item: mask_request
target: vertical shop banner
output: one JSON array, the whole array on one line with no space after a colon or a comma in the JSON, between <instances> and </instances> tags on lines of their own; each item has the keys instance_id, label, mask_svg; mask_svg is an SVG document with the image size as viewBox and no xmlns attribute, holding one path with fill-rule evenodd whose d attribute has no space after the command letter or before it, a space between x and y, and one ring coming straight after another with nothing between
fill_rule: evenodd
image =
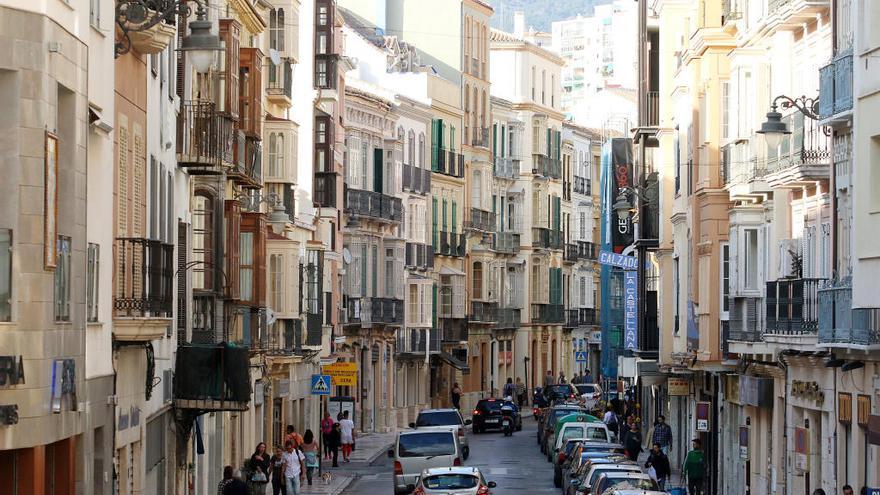
<instances>
[{"instance_id":1,"label":"vertical shop banner","mask_svg":"<svg viewBox=\"0 0 880 495\"><path fill-rule=\"evenodd\" d=\"M623 188L624 196L631 205L635 204L633 194L633 157L630 138L613 138L611 142L611 180L607 181L608 187L608 205L614 205ZM632 214L620 218L612 208L608 208L609 216L609 223L611 227L611 242L613 250L618 253L634 242Z\"/></svg>"},{"instance_id":2,"label":"vertical shop banner","mask_svg":"<svg viewBox=\"0 0 880 495\"><path fill-rule=\"evenodd\" d=\"M624 271L624 319L625 349L630 349L635 350L638 346L638 280L636 271Z\"/></svg>"}]
</instances>

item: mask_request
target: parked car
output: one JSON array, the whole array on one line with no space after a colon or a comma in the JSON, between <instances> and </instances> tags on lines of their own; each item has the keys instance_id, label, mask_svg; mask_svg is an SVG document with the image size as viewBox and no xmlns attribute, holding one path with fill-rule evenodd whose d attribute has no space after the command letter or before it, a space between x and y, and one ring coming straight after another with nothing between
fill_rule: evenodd
<instances>
[{"instance_id":1,"label":"parked car","mask_svg":"<svg viewBox=\"0 0 880 495\"><path fill-rule=\"evenodd\" d=\"M571 480L580 479L592 466L600 464L614 464L629 463L628 458L623 454L608 452L582 452L576 459L572 459L572 461L562 473L562 485L563 493L568 493L570 490Z\"/></svg>"},{"instance_id":2,"label":"parked car","mask_svg":"<svg viewBox=\"0 0 880 495\"><path fill-rule=\"evenodd\" d=\"M578 393L585 401L585 406L590 410L595 410L602 396L602 388L597 384L592 383L588 384L576 384L575 387L577 389Z\"/></svg>"},{"instance_id":3,"label":"parked car","mask_svg":"<svg viewBox=\"0 0 880 495\"><path fill-rule=\"evenodd\" d=\"M605 424L600 421L596 422L569 422L559 425L557 432L554 436L555 441L551 455L559 451L566 440L572 438L584 438L591 441L608 442L612 441L612 434Z\"/></svg>"},{"instance_id":4,"label":"parked car","mask_svg":"<svg viewBox=\"0 0 880 495\"><path fill-rule=\"evenodd\" d=\"M438 467L461 466L462 458L461 446L456 433L453 428L434 427L426 429L419 429L399 432L392 449L388 450L388 457L394 460L394 494L400 494L409 493L423 471L427 469Z\"/></svg>"},{"instance_id":5,"label":"parked car","mask_svg":"<svg viewBox=\"0 0 880 495\"><path fill-rule=\"evenodd\" d=\"M628 495L665 494L659 488L656 482L650 478L647 474L639 473L608 472L600 475L595 482L592 492L595 495Z\"/></svg>"},{"instance_id":6,"label":"parked car","mask_svg":"<svg viewBox=\"0 0 880 495\"><path fill-rule=\"evenodd\" d=\"M486 398L478 401L473 411L472 428L474 433L478 434L490 429L501 429L501 407L505 404L505 400L494 398ZM517 431L522 430L522 420L519 408L514 404L514 426Z\"/></svg>"},{"instance_id":7,"label":"parked car","mask_svg":"<svg viewBox=\"0 0 880 495\"><path fill-rule=\"evenodd\" d=\"M545 418L542 424L543 428L542 435L541 452L547 455L551 455L555 442L555 434L557 422L562 418L575 413L581 413L585 414L588 412L577 404L562 404L550 408L545 415Z\"/></svg>"},{"instance_id":8,"label":"parked car","mask_svg":"<svg viewBox=\"0 0 880 495\"><path fill-rule=\"evenodd\" d=\"M463 460L467 460L469 456L469 444L468 439L465 433L465 426L472 424L471 420L464 420L458 410L451 408L443 409L427 409L420 411L415 422L408 425L412 428L438 427L438 426L454 428L462 448Z\"/></svg>"},{"instance_id":9,"label":"parked car","mask_svg":"<svg viewBox=\"0 0 880 495\"><path fill-rule=\"evenodd\" d=\"M545 387L542 389L542 393L547 402L552 405L556 401L563 400L576 399L578 395L577 389L571 384L566 383L564 384L556 384Z\"/></svg>"},{"instance_id":10,"label":"parked car","mask_svg":"<svg viewBox=\"0 0 880 495\"><path fill-rule=\"evenodd\" d=\"M412 495L447 495L451 493L458 495L491 495L491 489L496 487L496 483L491 481L487 482L477 467L443 467L423 470L415 485L411 485Z\"/></svg>"},{"instance_id":11,"label":"parked car","mask_svg":"<svg viewBox=\"0 0 880 495\"><path fill-rule=\"evenodd\" d=\"M578 438L576 439L570 439L566 441L562 448L558 451L555 459L554 460L554 484L556 487L560 487L562 482L561 477L562 476L563 466L569 464L571 454L575 451L581 442L586 439Z\"/></svg>"},{"instance_id":12,"label":"parked car","mask_svg":"<svg viewBox=\"0 0 880 495\"><path fill-rule=\"evenodd\" d=\"M593 464L587 469L583 475L571 480L569 486L578 492L583 493L592 493L591 489L600 475L607 472L623 472L641 474L642 472L639 466L633 462L622 462L617 464L607 464L597 463ZM572 491L569 495L573 495Z\"/></svg>"}]
</instances>

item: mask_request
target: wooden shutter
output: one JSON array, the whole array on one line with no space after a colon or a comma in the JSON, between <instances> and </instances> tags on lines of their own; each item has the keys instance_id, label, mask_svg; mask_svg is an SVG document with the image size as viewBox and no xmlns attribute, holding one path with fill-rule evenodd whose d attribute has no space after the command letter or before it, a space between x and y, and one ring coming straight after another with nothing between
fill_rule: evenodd
<instances>
[{"instance_id":1,"label":"wooden shutter","mask_svg":"<svg viewBox=\"0 0 880 495\"><path fill-rule=\"evenodd\" d=\"M852 421L852 394L840 392L838 395L838 422L851 423Z\"/></svg>"},{"instance_id":2,"label":"wooden shutter","mask_svg":"<svg viewBox=\"0 0 880 495\"><path fill-rule=\"evenodd\" d=\"M223 54L223 64L217 74L218 83L216 100L218 111L228 115L232 118L237 120L239 116L239 92L240 42L241 25L236 20L227 18L219 20L219 35L226 48Z\"/></svg>"},{"instance_id":3,"label":"wooden shutter","mask_svg":"<svg viewBox=\"0 0 880 495\"><path fill-rule=\"evenodd\" d=\"M405 284L397 277L404 273L405 257L405 245L401 245L395 248L395 261L394 265L397 276L395 276L396 299L404 299Z\"/></svg>"},{"instance_id":4,"label":"wooden shutter","mask_svg":"<svg viewBox=\"0 0 880 495\"><path fill-rule=\"evenodd\" d=\"M185 87L186 75L185 52L181 51L176 51L176 93L181 101L185 100ZM178 15L177 38L177 46L179 49L182 45L183 38L187 35L188 26L187 15Z\"/></svg>"},{"instance_id":5,"label":"wooden shutter","mask_svg":"<svg viewBox=\"0 0 880 495\"><path fill-rule=\"evenodd\" d=\"M131 235L135 237L144 237L144 214L146 210L146 156L143 129L138 123L132 126L133 135L132 174L131 178L132 184L132 194L131 198L132 210L132 225Z\"/></svg>"},{"instance_id":6,"label":"wooden shutter","mask_svg":"<svg viewBox=\"0 0 880 495\"><path fill-rule=\"evenodd\" d=\"M128 237L128 224L130 195L129 192L130 175L129 168L129 141L128 120L123 114L119 114L118 120L119 126L117 133L117 153L116 216L116 237Z\"/></svg>"},{"instance_id":7,"label":"wooden shutter","mask_svg":"<svg viewBox=\"0 0 880 495\"><path fill-rule=\"evenodd\" d=\"M546 150L547 150L546 154L549 158L550 157L552 156L551 152L552 148L551 129L548 127L546 131Z\"/></svg>"},{"instance_id":8,"label":"wooden shutter","mask_svg":"<svg viewBox=\"0 0 880 495\"><path fill-rule=\"evenodd\" d=\"M187 309L189 300L187 278L188 272L185 268L188 260L188 225L179 221L177 232L177 318L178 342L187 342L187 331L188 313Z\"/></svg>"},{"instance_id":9,"label":"wooden shutter","mask_svg":"<svg viewBox=\"0 0 880 495\"><path fill-rule=\"evenodd\" d=\"M439 119L432 119L431 140L431 162L432 170L438 170L439 162Z\"/></svg>"},{"instance_id":10,"label":"wooden shutter","mask_svg":"<svg viewBox=\"0 0 880 495\"><path fill-rule=\"evenodd\" d=\"M464 276L460 275L452 275L453 289L453 317L458 318L463 318L465 314L465 299Z\"/></svg>"},{"instance_id":11,"label":"wooden shutter","mask_svg":"<svg viewBox=\"0 0 880 495\"><path fill-rule=\"evenodd\" d=\"M554 200L553 207L554 209L553 214L554 230L558 231L560 230L561 214L561 198L557 196L553 198Z\"/></svg>"},{"instance_id":12,"label":"wooden shutter","mask_svg":"<svg viewBox=\"0 0 880 495\"><path fill-rule=\"evenodd\" d=\"M497 136L498 127L497 123L493 123L492 130L492 154L494 158L497 154L496 152L497 148L497 144L498 134ZM493 173L494 171L494 160L493 162Z\"/></svg>"},{"instance_id":13,"label":"wooden shutter","mask_svg":"<svg viewBox=\"0 0 880 495\"><path fill-rule=\"evenodd\" d=\"M432 245L435 252L438 248L438 202L436 197L432 199Z\"/></svg>"},{"instance_id":14,"label":"wooden shutter","mask_svg":"<svg viewBox=\"0 0 880 495\"><path fill-rule=\"evenodd\" d=\"M240 266L240 246L241 214L240 203L236 200L225 200L225 208L226 236L225 255L226 277L222 279L227 285L226 290L226 296L231 299L238 299L240 292L239 276Z\"/></svg>"},{"instance_id":15,"label":"wooden shutter","mask_svg":"<svg viewBox=\"0 0 880 495\"><path fill-rule=\"evenodd\" d=\"M262 53L258 48L240 48L239 68L242 74L247 73L247 80L239 80L241 86L239 93L241 100L239 111L248 113L241 120L247 124L243 128L247 136L257 139L261 139L262 105L262 77L261 73Z\"/></svg>"},{"instance_id":16,"label":"wooden shutter","mask_svg":"<svg viewBox=\"0 0 880 495\"><path fill-rule=\"evenodd\" d=\"M442 212L441 210L442 218L441 230L442 232L446 232L448 231L447 226L447 201L444 197L442 204Z\"/></svg>"},{"instance_id":17,"label":"wooden shutter","mask_svg":"<svg viewBox=\"0 0 880 495\"><path fill-rule=\"evenodd\" d=\"M383 150L380 148L374 148L373 158L374 162L373 179L373 190L376 192L383 192Z\"/></svg>"},{"instance_id":18,"label":"wooden shutter","mask_svg":"<svg viewBox=\"0 0 880 495\"><path fill-rule=\"evenodd\" d=\"M457 231L457 202L454 200L452 200L451 207L452 222L451 227L451 231L454 235Z\"/></svg>"}]
</instances>

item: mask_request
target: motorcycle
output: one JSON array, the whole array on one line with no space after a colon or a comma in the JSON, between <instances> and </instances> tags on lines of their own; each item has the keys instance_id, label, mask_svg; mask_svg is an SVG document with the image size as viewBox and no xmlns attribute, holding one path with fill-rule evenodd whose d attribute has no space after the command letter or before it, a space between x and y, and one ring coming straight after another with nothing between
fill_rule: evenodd
<instances>
[{"instance_id":1,"label":"motorcycle","mask_svg":"<svg viewBox=\"0 0 880 495\"><path fill-rule=\"evenodd\" d=\"M501 421L502 431L504 434L504 436L512 436L514 429L515 429L513 417L513 408L506 405L501 408L501 415L502 413Z\"/></svg>"}]
</instances>

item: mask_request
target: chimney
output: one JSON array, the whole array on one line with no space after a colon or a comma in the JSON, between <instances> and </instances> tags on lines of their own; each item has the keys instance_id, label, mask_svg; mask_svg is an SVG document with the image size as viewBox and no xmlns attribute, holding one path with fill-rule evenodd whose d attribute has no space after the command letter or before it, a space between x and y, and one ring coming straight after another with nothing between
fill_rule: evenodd
<instances>
[{"instance_id":1,"label":"chimney","mask_svg":"<svg viewBox=\"0 0 880 495\"><path fill-rule=\"evenodd\" d=\"M513 32L514 36L521 38L525 35L525 19L523 11L514 11L514 21Z\"/></svg>"}]
</instances>

